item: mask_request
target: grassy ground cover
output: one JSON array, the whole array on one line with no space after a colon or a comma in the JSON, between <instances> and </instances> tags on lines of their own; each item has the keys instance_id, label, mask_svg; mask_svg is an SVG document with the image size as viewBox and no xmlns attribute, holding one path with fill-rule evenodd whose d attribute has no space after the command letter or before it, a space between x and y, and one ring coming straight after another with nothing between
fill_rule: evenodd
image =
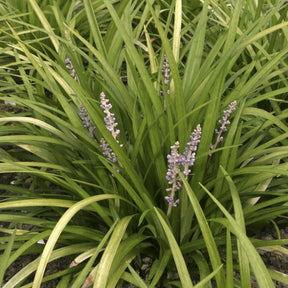
<instances>
[{"instance_id":1,"label":"grassy ground cover","mask_svg":"<svg viewBox=\"0 0 288 288\"><path fill-rule=\"evenodd\" d=\"M0 176L13 175L13 182L1 185L0 222L9 223L9 227L1 230L0 284L8 267L23 255L35 254L39 256L11 278L3 287L40 287L42 282L61 277L57 287L183 287L251 287L251 276L263 288L274 287L274 280L288 285L287 275L266 267L259 253L259 248L288 256L288 239L258 240L252 237L260 228L272 223L278 229L287 222L288 131L287 118L287 45L288 29L286 1L184 1L50 0L0 0L0 101ZM50 276L43 277L48 263L71 256L71 266ZM35 278L27 284L30 274Z\"/></svg>"}]
</instances>

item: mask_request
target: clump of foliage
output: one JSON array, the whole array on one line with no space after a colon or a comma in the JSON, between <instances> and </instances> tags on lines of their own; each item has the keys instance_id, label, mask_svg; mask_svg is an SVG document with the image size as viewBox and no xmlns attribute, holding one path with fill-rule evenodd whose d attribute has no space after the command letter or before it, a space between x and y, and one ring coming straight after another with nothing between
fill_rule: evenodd
<instances>
[{"instance_id":1,"label":"clump of foliage","mask_svg":"<svg viewBox=\"0 0 288 288\"><path fill-rule=\"evenodd\" d=\"M41 283L60 277L58 287L90 287L174 287L251 287L251 275L255 276L260 288L274 287L273 279L287 284L287 275L266 268L256 249L267 249L287 255L287 240L261 241L254 238L252 233L271 222L277 227L287 220L287 178L288 134L286 97L287 93L287 1L195 1L194 5L179 1L118 1L102 0L64 1L8 0L0 3L1 25L1 66L0 174L13 174L14 180L10 185L0 184L0 189L7 191L1 196L0 221L9 223L9 227L0 231L6 233L1 238L0 284L7 268L22 255L39 253L39 257L13 276L3 287L40 287ZM71 257L71 266L53 275L44 276L47 263L64 257ZM35 272L33 283L23 282Z\"/></svg>"}]
</instances>

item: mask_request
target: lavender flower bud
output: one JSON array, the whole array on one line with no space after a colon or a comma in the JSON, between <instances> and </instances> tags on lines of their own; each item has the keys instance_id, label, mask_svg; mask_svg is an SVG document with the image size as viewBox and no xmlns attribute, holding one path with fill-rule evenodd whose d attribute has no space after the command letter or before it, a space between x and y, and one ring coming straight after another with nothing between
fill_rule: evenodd
<instances>
[{"instance_id":1,"label":"lavender flower bud","mask_svg":"<svg viewBox=\"0 0 288 288\"><path fill-rule=\"evenodd\" d=\"M177 204L179 204L179 200L178 198L175 202L174 199L174 198L170 196L165 196L164 198L168 201L169 205L174 206L172 207L177 207Z\"/></svg>"},{"instance_id":2,"label":"lavender flower bud","mask_svg":"<svg viewBox=\"0 0 288 288\"><path fill-rule=\"evenodd\" d=\"M219 143L223 141L223 137L220 135L224 132L227 131L227 127L226 126L230 124L230 121L228 119L234 110L236 110L237 103L236 99L235 101L231 102L228 107L230 108L226 110L223 113L223 118L218 121L221 125L222 126L218 129L215 129L215 133L217 134L217 138L215 143L212 145L211 143L210 150L215 150L218 144Z\"/></svg>"}]
</instances>

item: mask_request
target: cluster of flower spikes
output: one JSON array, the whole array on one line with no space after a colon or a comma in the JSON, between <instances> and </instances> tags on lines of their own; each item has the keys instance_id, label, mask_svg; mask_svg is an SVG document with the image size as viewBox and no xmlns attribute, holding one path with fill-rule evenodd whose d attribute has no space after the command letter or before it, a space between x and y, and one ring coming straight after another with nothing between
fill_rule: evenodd
<instances>
[{"instance_id":1,"label":"cluster of flower spikes","mask_svg":"<svg viewBox=\"0 0 288 288\"><path fill-rule=\"evenodd\" d=\"M235 110L237 105L237 101L235 100L229 104L228 109L223 112L224 115L223 115L222 119L219 120L219 122L221 125L222 126L218 129L220 130L216 129L215 128L215 132L217 136L217 138L214 144L211 144L210 149L210 151L216 149L217 145L221 142L223 141L222 133L228 130L226 126L230 124L230 121L228 120L233 111Z\"/></svg>"},{"instance_id":2,"label":"cluster of flower spikes","mask_svg":"<svg viewBox=\"0 0 288 288\"><path fill-rule=\"evenodd\" d=\"M167 188L166 191L169 192L169 195L165 197L171 207L175 207L179 203L179 199L175 201L174 199L176 191L180 190L182 187L182 182L179 173L181 166L183 170L182 172L186 179L191 172L190 168L194 165L197 148L200 142L201 134L201 127L199 123L196 128L193 132L190 137L190 141L188 143L182 156L178 151L179 147L179 143L177 140L174 145L170 147L172 153L167 155L168 163L168 170L166 176L168 183L172 187Z\"/></svg>"},{"instance_id":3,"label":"cluster of flower spikes","mask_svg":"<svg viewBox=\"0 0 288 288\"><path fill-rule=\"evenodd\" d=\"M120 130L116 128L119 125L116 121L114 113L111 113L112 104L107 102L109 102L109 101L104 93L105 92L101 92L100 96L101 104L100 106L103 110L106 115L104 119L106 126L106 127L110 132L115 140L119 143L119 141L117 138L120 132ZM101 147L103 151L103 155L110 161L114 163L119 162L115 154L112 150L111 148L104 138L101 138L100 142L101 142L100 148ZM114 169L118 172L120 172L118 168L114 167ZM120 144L120 147L123 147L123 144Z\"/></svg>"},{"instance_id":4,"label":"cluster of flower spikes","mask_svg":"<svg viewBox=\"0 0 288 288\"><path fill-rule=\"evenodd\" d=\"M100 95L101 104L100 106L103 110L106 115L104 119L107 128L111 133L115 140L119 143L117 136L120 132L120 130L115 128L119 125L115 120L114 114L109 111L112 107L105 95L102 91ZM81 102L80 104L80 114L83 125L88 131L88 136L97 141L94 137L93 132L96 128L95 126L92 126L90 118L88 112ZM101 143L100 147L101 147L103 151L103 155L110 161L114 163L119 162L115 154L112 150L109 145L103 137L100 141ZM66 67L69 71L70 74L76 82L77 79L76 72L72 63L71 59L68 57L65 59ZM118 168L114 167L115 171L120 172ZM72 43L71 38L67 40ZM65 35L67 36L67 31L65 31ZM120 143L120 147L124 146Z\"/></svg>"}]
</instances>

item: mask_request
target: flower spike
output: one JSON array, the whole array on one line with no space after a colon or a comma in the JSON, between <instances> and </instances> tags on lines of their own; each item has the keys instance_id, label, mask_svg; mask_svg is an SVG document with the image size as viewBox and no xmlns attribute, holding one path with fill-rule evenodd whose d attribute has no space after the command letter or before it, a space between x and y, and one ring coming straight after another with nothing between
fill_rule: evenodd
<instances>
[{"instance_id":1,"label":"flower spike","mask_svg":"<svg viewBox=\"0 0 288 288\"><path fill-rule=\"evenodd\" d=\"M80 108L81 112L79 113L81 117L83 125L84 128L88 129L88 136L96 141L96 139L94 137L93 132L96 128L97 127L93 126L92 127L91 120L86 109L83 105L84 104L80 103Z\"/></svg>"},{"instance_id":2,"label":"flower spike","mask_svg":"<svg viewBox=\"0 0 288 288\"><path fill-rule=\"evenodd\" d=\"M191 172L190 168L194 165L197 148L200 141L201 135L201 127L199 123L196 128L193 132L190 137L190 141L188 143L182 156L178 151L179 147L179 143L177 140L174 145L170 147L171 149L171 154L167 155L168 163L168 170L166 174L166 178L168 182L168 184L172 186L166 189L169 194L170 195L163 197L168 201L169 205L167 215L170 216L172 207L176 207L179 202L179 199L175 201L174 199L176 191L181 190L182 186L182 181L179 175L180 169L182 165L183 169L182 172L186 179Z\"/></svg>"},{"instance_id":3,"label":"flower spike","mask_svg":"<svg viewBox=\"0 0 288 288\"><path fill-rule=\"evenodd\" d=\"M88 112L85 107L84 107L82 103L80 103L80 110L81 110L80 114L82 121L84 129L85 128L89 128L91 125L90 121L91 121L89 117Z\"/></svg>"},{"instance_id":4,"label":"flower spike","mask_svg":"<svg viewBox=\"0 0 288 288\"><path fill-rule=\"evenodd\" d=\"M164 75L164 82L165 86L168 86L170 78L170 67L167 56L165 54L164 56L164 60L162 68L162 72ZM167 92L169 95L169 90Z\"/></svg>"},{"instance_id":5,"label":"flower spike","mask_svg":"<svg viewBox=\"0 0 288 288\"><path fill-rule=\"evenodd\" d=\"M164 84L166 87L165 89L167 94L169 95L170 93L169 87L170 77L170 67L167 56L164 53L164 59L162 68L162 72L164 76ZM161 97L162 96L164 95L164 91L162 89L160 92Z\"/></svg>"},{"instance_id":6,"label":"flower spike","mask_svg":"<svg viewBox=\"0 0 288 288\"><path fill-rule=\"evenodd\" d=\"M67 64L66 67L68 69L70 74L74 80L77 80L76 72L72 63L71 59L69 57L65 59L65 63Z\"/></svg>"},{"instance_id":7,"label":"flower spike","mask_svg":"<svg viewBox=\"0 0 288 288\"><path fill-rule=\"evenodd\" d=\"M110 132L115 140L119 143L119 141L117 138L120 132L120 130L116 128L118 125L118 123L114 121L116 120L114 113L111 113L110 109L111 109L113 104L109 103L109 99L106 99L106 95L102 91L100 95L101 104L100 106L103 110L106 115L104 118L105 123L107 128ZM108 160L113 162L114 163L119 162L115 154L112 150L109 145L103 137L101 140L101 145L100 145L103 151L103 155L107 157ZM114 168L118 173L119 171L120 170L115 167ZM120 144L120 147L123 147L123 144ZM119 165L121 166L120 162Z\"/></svg>"},{"instance_id":8,"label":"flower spike","mask_svg":"<svg viewBox=\"0 0 288 288\"><path fill-rule=\"evenodd\" d=\"M190 137L190 142L188 142L182 157L181 158L181 164L183 165L184 169L183 173L186 179L191 172L192 171L188 168L193 166L195 161L196 152L198 147L199 142L200 144L201 132L201 127L199 123L196 128L193 132Z\"/></svg>"},{"instance_id":9,"label":"flower spike","mask_svg":"<svg viewBox=\"0 0 288 288\"><path fill-rule=\"evenodd\" d=\"M118 134L119 136L120 130L115 128L118 126L118 123L114 121L116 120L114 113L111 113L110 110L112 107L113 106L109 103L109 99L106 99L106 95L102 91L100 95L101 103L100 107L103 109L106 116L104 119L106 126L106 127L111 133L114 139L119 143L120 142L117 139ZM121 147L124 145L120 145Z\"/></svg>"},{"instance_id":10,"label":"flower spike","mask_svg":"<svg viewBox=\"0 0 288 288\"><path fill-rule=\"evenodd\" d=\"M223 137L221 136L223 132L227 131L227 127L226 126L230 124L230 121L228 120L233 111L236 110L237 103L236 99L235 101L231 102L228 107L230 108L226 110L222 113L224 114L222 118L222 119L219 120L219 122L221 125L221 127L219 129L215 129L215 133L217 134L217 138L214 144L210 146L210 151L216 149L217 145L221 142L223 141Z\"/></svg>"}]
</instances>

